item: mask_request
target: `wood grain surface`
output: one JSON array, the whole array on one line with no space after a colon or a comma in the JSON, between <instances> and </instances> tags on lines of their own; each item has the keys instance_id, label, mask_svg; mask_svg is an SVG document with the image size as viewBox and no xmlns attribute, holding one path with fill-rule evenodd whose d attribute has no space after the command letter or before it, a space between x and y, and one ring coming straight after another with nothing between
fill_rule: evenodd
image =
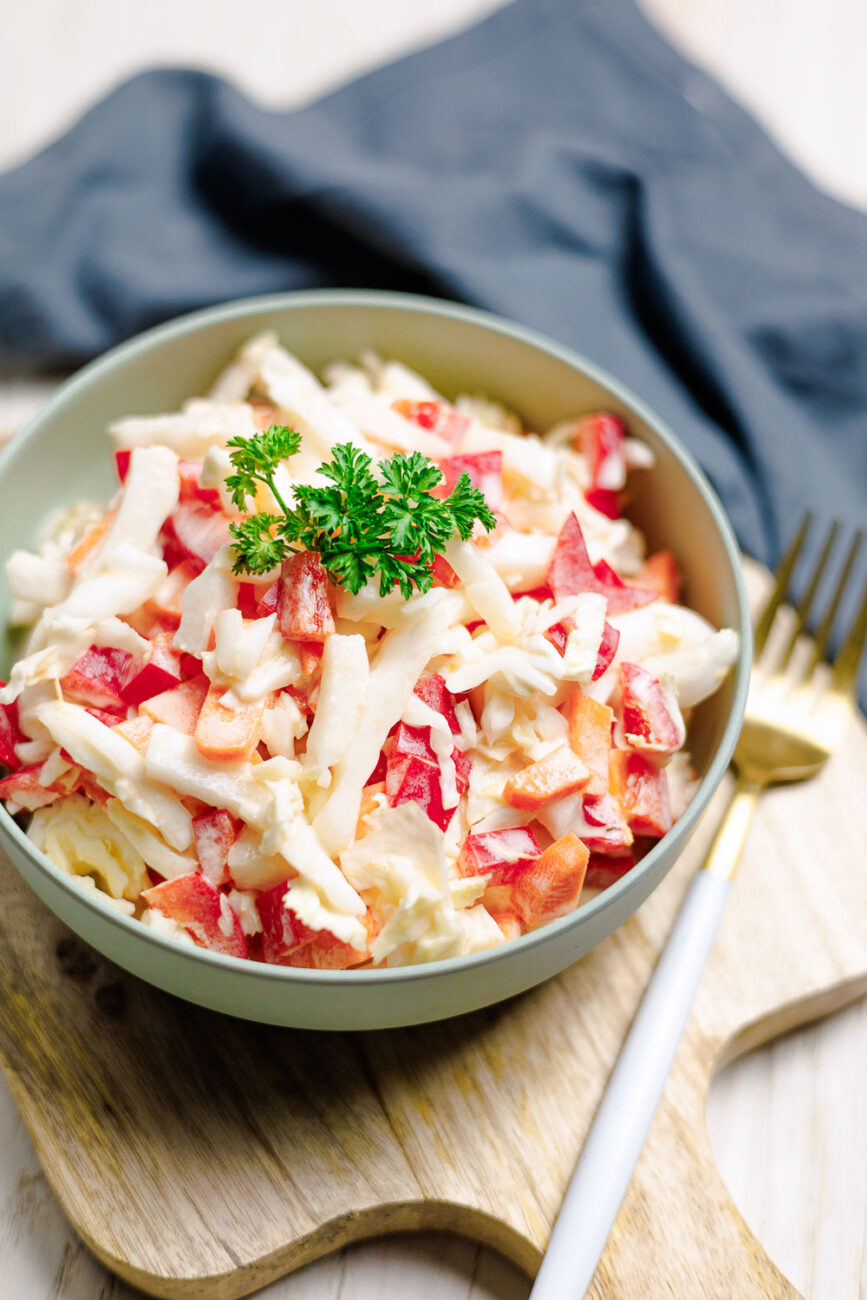
<instances>
[{"instance_id":1,"label":"wood grain surface","mask_svg":"<svg viewBox=\"0 0 867 1300\"><path fill-rule=\"evenodd\" d=\"M433 6L367 0L362 8L345 0L285 0L280 11L292 44L275 40L272 0L249 0L241 12L232 0L156 0L135 8L101 0L32 0L5 12L0 50L0 166L12 165L49 140L118 79L155 63L196 63L230 76L256 98L275 105L303 102L342 80L497 7L488 0L440 0ZM709 1120L715 1153L736 1200L768 1248L812 1300L853 1300L867 1296L867 1114L862 1082L867 1071L867 1000L840 1014L773 1042L722 1072L710 1093ZM863 76L865 8L860 0L640 0L669 35L756 111L784 147L821 184L848 201L867 206L867 83ZM0 1078L0 1293L3 1300L133 1300L133 1291L106 1272L72 1234L38 1167L30 1140ZM529 1284L505 1260L464 1240L419 1233L363 1243L268 1287L272 1300L365 1300L422 1295L428 1300L526 1300ZM5 374L0 380L0 439L13 433L53 388L53 381ZM853 872L863 867L864 847L861 837L848 847Z\"/></svg>"},{"instance_id":2,"label":"wood grain surface","mask_svg":"<svg viewBox=\"0 0 867 1300\"><path fill-rule=\"evenodd\" d=\"M72 1223L98 1257L126 1280L156 1295L213 1300L242 1295L359 1237L418 1228L446 1229L487 1243L532 1274L605 1082L713 822L712 812L671 875L627 925L559 978L508 1003L438 1025L381 1033L323 1035L250 1025L192 1007L128 977L77 940L46 911L5 863L0 879L0 908L7 921L0 943L0 991L8 1011L0 1026L0 1061L53 1188ZM704 1116L709 1081L718 1064L805 1021L848 1003L867 989L867 879L851 867L853 851L864 844L860 813L867 795L867 728L859 721L846 748L814 783L765 795L722 929L660 1109L591 1294L626 1299L671 1294L743 1299L797 1295L763 1252L731 1201L709 1147Z\"/></svg>"}]
</instances>

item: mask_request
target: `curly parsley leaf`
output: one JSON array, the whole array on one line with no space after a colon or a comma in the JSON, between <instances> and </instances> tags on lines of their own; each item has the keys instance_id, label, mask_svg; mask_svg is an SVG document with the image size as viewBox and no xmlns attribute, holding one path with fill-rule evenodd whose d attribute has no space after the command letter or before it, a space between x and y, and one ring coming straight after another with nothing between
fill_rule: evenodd
<instances>
[{"instance_id":1,"label":"curly parsley leaf","mask_svg":"<svg viewBox=\"0 0 867 1300\"><path fill-rule=\"evenodd\" d=\"M298 432L285 426L273 425L266 430L249 438L238 436L228 440L227 446L230 450L230 458L235 472L226 478L226 485L238 510L244 510L248 498L255 498L257 481L266 484L279 499L273 484L274 471L281 462L296 453L300 449L301 437Z\"/></svg>"},{"instance_id":2,"label":"curly parsley leaf","mask_svg":"<svg viewBox=\"0 0 867 1300\"><path fill-rule=\"evenodd\" d=\"M328 481L326 485L294 485L294 510L284 502L273 480L278 464L300 448L300 435L293 430L277 425L251 438L233 438L228 444L234 472L225 481L239 510L255 497L257 481L268 485L283 515L256 514L230 527L236 549L235 572L264 573L275 567L286 555L302 548L317 552L331 579L354 594L376 576L383 596L396 584L407 599L414 588L425 593L433 583L432 560L456 532L464 541L470 537L477 520L489 532L497 522L482 493L464 472L447 498L432 495L444 477L437 466L421 453L397 454L379 463L351 443L334 445L331 460L320 465L319 475Z\"/></svg>"},{"instance_id":3,"label":"curly parsley leaf","mask_svg":"<svg viewBox=\"0 0 867 1300\"><path fill-rule=\"evenodd\" d=\"M285 543L277 531L282 522L282 516L261 513L231 524L229 530L234 540L235 556L232 570L236 573L264 574L280 564L286 553Z\"/></svg>"}]
</instances>

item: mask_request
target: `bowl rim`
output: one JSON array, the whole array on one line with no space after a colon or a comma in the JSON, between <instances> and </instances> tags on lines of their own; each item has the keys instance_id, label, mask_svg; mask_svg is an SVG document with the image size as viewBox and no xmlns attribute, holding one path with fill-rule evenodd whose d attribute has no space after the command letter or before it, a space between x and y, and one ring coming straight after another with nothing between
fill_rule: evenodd
<instances>
[{"instance_id":1,"label":"bowl rim","mask_svg":"<svg viewBox=\"0 0 867 1300\"><path fill-rule=\"evenodd\" d=\"M584 355L534 330L493 313L434 297L390 291L355 289L313 289L247 297L192 311L150 328L117 345L80 368L61 385L0 454L0 476L26 452L26 444L77 392L92 386L131 357L224 321L273 311L322 306L402 310L467 323L539 349L598 382L646 422L688 473L719 533L733 575L739 615L739 651L733 667L734 685L730 710L716 753L684 813L633 869L581 907L495 948L418 964L362 970L322 970L265 963L219 953L203 947L182 944L118 910L97 891L88 891L35 847L11 815L0 804L0 825L27 858L73 899L92 907L122 931L172 954L250 978L329 988L367 988L459 974L523 955L593 919L639 889L664 853L675 856L704 811L729 765L742 724L752 660L752 629L749 603L736 540L721 503L695 458L660 417L626 386Z\"/></svg>"}]
</instances>

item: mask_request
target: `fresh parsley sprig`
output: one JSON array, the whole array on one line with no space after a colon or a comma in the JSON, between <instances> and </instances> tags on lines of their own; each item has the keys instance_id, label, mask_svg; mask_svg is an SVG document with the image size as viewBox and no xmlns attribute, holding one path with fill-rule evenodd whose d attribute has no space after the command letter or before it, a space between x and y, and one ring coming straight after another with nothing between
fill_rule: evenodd
<instances>
[{"instance_id":1,"label":"fresh parsley sprig","mask_svg":"<svg viewBox=\"0 0 867 1300\"><path fill-rule=\"evenodd\" d=\"M464 472L446 499L431 494L444 477L437 466L421 453L397 454L379 463L351 443L334 445L331 460L320 465L319 473L329 481L328 486L293 485L295 508L289 508L275 484L275 472L279 463L299 450L301 438L297 431L276 425L250 438L233 438L228 444L234 472L225 481L239 510L244 510L260 482L267 485L283 514L256 513L229 527L235 543L235 573L263 574L273 568L289 554L302 549L316 551L331 578L354 594L377 574L382 596L396 584L407 599L415 588L424 593L433 584L432 561L455 533L466 541L478 520L489 532L497 522L482 493Z\"/></svg>"}]
</instances>

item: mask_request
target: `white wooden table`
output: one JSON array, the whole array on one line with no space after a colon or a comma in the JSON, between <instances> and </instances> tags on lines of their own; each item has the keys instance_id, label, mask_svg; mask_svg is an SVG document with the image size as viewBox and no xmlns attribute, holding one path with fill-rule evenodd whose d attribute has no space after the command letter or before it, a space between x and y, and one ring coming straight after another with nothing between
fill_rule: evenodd
<instances>
[{"instance_id":1,"label":"white wooden table","mask_svg":"<svg viewBox=\"0 0 867 1300\"><path fill-rule=\"evenodd\" d=\"M438 0L435 6L393 0L281 0L244 0L150 0L147 5L118 4L116 0L30 0L4 12L0 62L0 169L21 160L72 121L93 99L126 76L154 63L199 64L231 77L249 93L274 107L298 104L377 64L448 33L497 8L499 0ZM867 1143L867 1002L759 1052L724 1072L711 1097L709 1126L723 1172L744 1214L781 1268L811 1300L856 1300L867 1295ZM820 185L855 205L867 208L867 82L863 75L863 52L867 44L867 9L862 0L642 0L647 10L676 41L757 112L776 138ZM4 1086L0 1087L0 1300L126 1300L134 1295L97 1264L73 1236L39 1170L38 1162ZM462 1240L429 1235L364 1243L282 1281L261 1293L275 1300L525 1300L530 1284L496 1255ZM51 390L52 383L8 376L0 381L0 439L15 431Z\"/></svg>"}]
</instances>

